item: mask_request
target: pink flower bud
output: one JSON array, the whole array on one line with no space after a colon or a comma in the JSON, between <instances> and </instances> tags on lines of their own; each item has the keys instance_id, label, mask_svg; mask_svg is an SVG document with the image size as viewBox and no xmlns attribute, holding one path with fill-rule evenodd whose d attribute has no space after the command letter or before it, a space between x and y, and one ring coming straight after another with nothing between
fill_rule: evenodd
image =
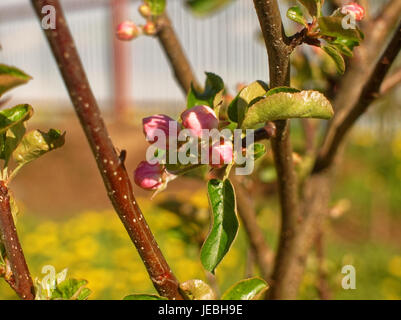
<instances>
[{"instance_id":1,"label":"pink flower bud","mask_svg":"<svg viewBox=\"0 0 401 320\"><path fill-rule=\"evenodd\" d=\"M155 35L157 31L155 23L151 21L148 21L142 28L144 34L149 35Z\"/></svg>"},{"instance_id":2,"label":"pink flower bud","mask_svg":"<svg viewBox=\"0 0 401 320\"><path fill-rule=\"evenodd\" d=\"M146 161L141 161L137 167L134 172L134 180L137 185L142 188L148 190L154 190L163 184L162 177L162 170L159 164L151 164Z\"/></svg>"},{"instance_id":3,"label":"pink flower bud","mask_svg":"<svg viewBox=\"0 0 401 320\"><path fill-rule=\"evenodd\" d=\"M143 4L139 6L138 10L141 15L145 18L149 18L151 15L151 11L150 7L147 4Z\"/></svg>"},{"instance_id":4,"label":"pink flower bud","mask_svg":"<svg viewBox=\"0 0 401 320\"><path fill-rule=\"evenodd\" d=\"M165 135L166 141L166 146L168 148L169 136L177 137L180 127L179 123L168 116L162 114L158 114L142 119L143 125L143 131L145 135L147 141L148 141L152 144L158 140L157 129L163 131Z\"/></svg>"},{"instance_id":5,"label":"pink flower bud","mask_svg":"<svg viewBox=\"0 0 401 320\"><path fill-rule=\"evenodd\" d=\"M365 14L365 10L363 7L356 3L351 3L342 7L341 12L344 14L350 14L354 16L357 21L361 21L364 18Z\"/></svg>"},{"instance_id":6,"label":"pink flower bud","mask_svg":"<svg viewBox=\"0 0 401 320\"><path fill-rule=\"evenodd\" d=\"M129 21L125 21L121 23L120 23L117 28L116 35L119 40L127 41L131 40L135 38L139 35L140 32L138 27L133 22Z\"/></svg>"},{"instance_id":7,"label":"pink flower bud","mask_svg":"<svg viewBox=\"0 0 401 320\"><path fill-rule=\"evenodd\" d=\"M211 167L216 168L221 168L223 165L232 163L233 157L233 146L231 142L226 140L223 144L219 143L217 143L213 145L209 148L209 163Z\"/></svg>"},{"instance_id":8,"label":"pink flower bud","mask_svg":"<svg viewBox=\"0 0 401 320\"><path fill-rule=\"evenodd\" d=\"M184 127L190 129L194 135L198 137L202 137L202 129L209 129L209 130L218 128L218 120L214 111L210 107L203 105L199 105L185 111L181 114L182 124Z\"/></svg>"}]
</instances>

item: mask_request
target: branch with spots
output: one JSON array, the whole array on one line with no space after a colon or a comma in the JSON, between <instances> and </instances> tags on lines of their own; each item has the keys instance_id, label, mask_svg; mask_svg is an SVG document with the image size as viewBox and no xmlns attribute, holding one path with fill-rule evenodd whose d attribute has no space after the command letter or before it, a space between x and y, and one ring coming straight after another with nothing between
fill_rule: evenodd
<instances>
[{"instance_id":1,"label":"branch with spots","mask_svg":"<svg viewBox=\"0 0 401 320\"><path fill-rule=\"evenodd\" d=\"M118 215L125 227L132 241L136 247L143 261L154 286L159 294L170 299L184 299L178 288L178 282L163 255L135 199L129 177L124 164L125 152L119 155L116 150L109 136L99 108L91 89L60 4L58 0L30 0L40 21L42 17L41 11L43 6L49 5L55 8L57 17L55 30L49 29L44 31L52 52L55 58L75 110L95 158L100 173L102 177L110 199Z\"/></svg>"},{"instance_id":2,"label":"branch with spots","mask_svg":"<svg viewBox=\"0 0 401 320\"><path fill-rule=\"evenodd\" d=\"M0 275L2 275L13 290L17 293L19 297L25 300L33 300L35 296L33 282L21 247L11 211L10 202L10 198L7 187L4 181L0 181L0 226L1 242L4 246L6 255L5 260L5 270L0 270Z\"/></svg>"}]
</instances>

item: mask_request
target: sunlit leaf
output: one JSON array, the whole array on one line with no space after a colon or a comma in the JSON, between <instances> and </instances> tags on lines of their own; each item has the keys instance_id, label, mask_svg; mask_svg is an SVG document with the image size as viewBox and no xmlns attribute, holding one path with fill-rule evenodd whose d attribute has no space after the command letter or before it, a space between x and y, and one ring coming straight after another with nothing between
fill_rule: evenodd
<instances>
[{"instance_id":1,"label":"sunlit leaf","mask_svg":"<svg viewBox=\"0 0 401 320\"><path fill-rule=\"evenodd\" d=\"M212 73L206 72L206 79L204 88L204 92L198 92L192 85L187 97L187 109L191 108L197 105L206 105L213 108L222 101L222 96L224 88L224 82L219 76Z\"/></svg>"},{"instance_id":2,"label":"sunlit leaf","mask_svg":"<svg viewBox=\"0 0 401 320\"><path fill-rule=\"evenodd\" d=\"M23 84L27 82L31 79L31 77L22 71L17 68L11 66L3 65L5 64L0 64L0 96L4 94L7 91L15 87Z\"/></svg>"},{"instance_id":3,"label":"sunlit leaf","mask_svg":"<svg viewBox=\"0 0 401 320\"><path fill-rule=\"evenodd\" d=\"M208 284L201 280L197 279L192 279L180 284L180 289L192 300L214 300L217 298L216 297L213 290Z\"/></svg>"},{"instance_id":4,"label":"sunlit leaf","mask_svg":"<svg viewBox=\"0 0 401 320\"><path fill-rule=\"evenodd\" d=\"M328 45L330 44L323 46L323 48L322 49L331 57L334 62L339 73L343 74L345 71L345 63L344 59L341 54L341 53L337 47L333 45Z\"/></svg>"},{"instance_id":5,"label":"sunlit leaf","mask_svg":"<svg viewBox=\"0 0 401 320\"><path fill-rule=\"evenodd\" d=\"M186 5L190 8L192 12L198 15L202 16L214 13L215 12L229 4L233 2L235 0L186 0Z\"/></svg>"},{"instance_id":6,"label":"sunlit leaf","mask_svg":"<svg viewBox=\"0 0 401 320\"><path fill-rule=\"evenodd\" d=\"M148 294L131 294L133 295L129 295L123 298L123 300L167 300L167 298L156 295Z\"/></svg>"},{"instance_id":7,"label":"sunlit leaf","mask_svg":"<svg viewBox=\"0 0 401 320\"><path fill-rule=\"evenodd\" d=\"M3 133L7 131L7 130L20 123L28 120L33 114L33 110L31 106L27 104L22 104L11 108L3 110L0 111L0 133Z\"/></svg>"},{"instance_id":8,"label":"sunlit leaf","mask_svg":"<svg viewBox=\"0 0 401 320\"><path fill-rule=\"evenodd\" d=\"M52 294L51 300L55 300L59 299L66 300L86 300L89 296L91 294L91 290L85 286L89 283L85 280L67 279L58 284Z\"/></svg>"},{"instance_id":9,"label":"sunlit leaf","mask_svg":"<svg viewBox=\"0 0 401 320\"><path fill-rule=\"evenodd\" d=\"M317 16L320 11L321 5L321 0L298 0L308 11L311 16Z\"/></svg>"},{"instance_id":10,"label":"sunlit leaf","mask_svg":"<svg viewBox=\"0 0 401 320\"><path fill-rule=\"evenodd\" d=\"M213 273L217 266L228 252L237 234L239 224L236 214L236 202L234 190L232 185L228 179L223 181L215 179L209 181L208 186L208 192L210 205L213 217L213 224L205 242L204 243L201 250L201 261L205 269Z\"/></svg>"},{"instance_id":11,"label":"sunlit leaf","mask_svg":"<svg viewBox=\"0 0 401 320\"><path fill-rule=\"evenodd\" d=\"M16 149L13 153L13 157L17 164L25 164L30 162L36 159L46 153L50 151L60 147L64 145L65 139L65 133L61 134L59 130L51 129L47 133L37 130L29 132L25 135Z\"/></svg>"},{"instance_id":12,"label":"sunlit leaf","mask_svg":"<svg viewBox=\"0 0 401 320\"><path fill-rule=\"evenodd\" d=\"M222 300L251 300L256 299L262 295L268 288L268 286L266 282L260 278L253 278L242 280L238 282L229 288L222 296Z\"/></svg>"},{"instance_id":13,"label":"sunlit leaf","mask_svg":"<svg viewBox=\"0 0 401 320\"><path fill-rule=\"evenodd\" d=\"M228 108L228 114L230 121L237 122L240 126L244 118L247 109L250 103L256 98L264 95L268 89L267 85L261 81L255 81L248 86L242 89L233 100L230 104Z\"/></svg>"},{"instance_id":14,"label":"sunlit leaf","mask_svg":"<svg viewBox=\"0 0 401 320\"><path fill-rule=\"evenodd\" d=\"M343 28L342 22L344 17L338 16L331 16L329 17L319 17L318 21L320 32L323 35L332 37L345 39L359 42L363 39L363 35L357 28L353 29L352 28L348 29Z\"/></svg>"},{"instance_id":15,"label":"sunlit leaf","mask_svg":"<svg viewBox=\"0 0 401 320\"><path fill-rule=\"evenodd\" d=\"M271 95L257 102L249 108L243 123L242 128L253 128L260 124L268 121L283 120L291 118L309 118L330 119L334 114L333 109L330 103L324 95L317 91L302 91L294 93L282 92Z\"/></svg>"},{"instance_id":16,"label":"sunlit leaf","mask_svg":"<svg viewBox=\"0 0 401 320\"><path fill-rule=\"evenodd\" d=\"M161 15L164 11L166 6L166 0L145 0L145 3L148 4L149 7L151 11L151 14L155 16Z\"/></svg>"},{"instance_id":17,"label":"sunlit leaf","mask_svg":"<svg viewBox=\"0 0 401 320\"><path fill-rule=\"evenodd\" d=\"M308 25L307 21L303 15L302 11L298 6L294 6L294 7L289 8L287 12L287 17L293 21L297 23L301 24L307 27Z\"/></svg>"}]
</instances>

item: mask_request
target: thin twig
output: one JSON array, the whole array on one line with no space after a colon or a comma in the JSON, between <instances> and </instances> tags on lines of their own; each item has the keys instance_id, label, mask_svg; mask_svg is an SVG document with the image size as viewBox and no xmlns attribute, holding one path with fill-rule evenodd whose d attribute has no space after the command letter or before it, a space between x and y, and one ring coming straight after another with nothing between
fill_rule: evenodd
<instances>
[{"instance_id":1,"label":"thin twig","mask_svg":"<svg viewBox=\"0 0 401 320\"><path fill-rule=\"evenodd\" d=\"M171 299L183 299L178 289L178 282L167 263L154 238L135 199L129 177L123 162L121 161L109 136L95 98L92 92L61 7L58 0L31 0L39 19L41 19L41 11L43 6L48 5L54 6L57 14L57 28L44 31L58 65L71 99L95 158L110 199L114 207L125 227L131 239L135 245L146 267L155 288L161 295Z\"/></svg>"},{"instance_id":2,"label":"thin twig","mask_svg":"<svg viewBox=\"0 0 401 320\"><path fill-rule=\"evenodd\" d=\"M290 264L293 241L299 220L299 214L300 212L298 194L298 186L292 158L292 148L290 139L289 120L285 121L277 121L276 124L277 129L276 138L271 140L276 170L281 212L281 225L279 245L272 277L271 289L268 294L273 299L280 299L289 297L289 293L287 289L291 271ZM254 0L254 4L264 38L269 60L269 64L270 86L273 88L279 86L290 86L290 63L289 56L293 49L287 45L288 41L284 33L281 17L277 1Z\"/></svg>"},{"instance_id":3,"label":"thin twig","mask_svg":"<svg viewBox=\"0 0 401 320\"><path fill-rule=\"evenodd\" d=\"M12 274L8 275L6 271L5 278L11 287L15 290L19 297L25 300L34 300L34 288L31 276L21 247L11 211L9 191L4 181L0 181L0 227L1 241L4 246L7 259L10 265Z\"/></svg>"},{"instance_id":4,"label":"thin twig","mask_svg":"<svg viewBox=\"0 0 401 320\"><path fill-rule=\"evenodd\" d=\"M314 172L318 172L325 169L330 166L333 162L338 149L343 142L346 135L361 115L365 113L371 104L380 94L380 88L384 79L401 49L401 22L397 28L389 44L376 65L368 81L365 85L355 105L350 110L344 109L337 113L327 134L315 164Z\"/></svg>"}]
</instances>

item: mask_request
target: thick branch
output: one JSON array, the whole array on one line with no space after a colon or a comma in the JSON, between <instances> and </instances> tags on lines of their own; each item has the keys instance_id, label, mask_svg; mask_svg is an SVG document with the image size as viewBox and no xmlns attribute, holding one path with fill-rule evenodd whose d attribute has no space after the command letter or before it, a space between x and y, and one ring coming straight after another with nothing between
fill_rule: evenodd
<instances>
[{"instance_id":1,"label":"thick branch","mask_svg":"<svg viewBox=\"0 0 401 320\"><path fill-rule=\"evenodd\" d=\"M314 172L320 171L330 166L333 162L338 149L343 142L346 135L361 115L364 114L373 101L379 96L382 83L389 70L401 49L401 24L399 24L392 39L376 65L368 81L365 85L359 97L357 102L350 110L344 109L337 113L327 134L315 164Z\"/></svg>"},{"instance_id":2,"label":"thick branch","mask_svg":"<svg viewBox=\"0 0 401 320\"><path fill-rule=\"evenodd\" d=\"M272 278L272 287L269 293L272 299L277 299L288 298L290 293L286 290L291 271L290 266L291 255L295 233L299 220L299 212L298 189L292 156L292 148L290 138L289 121L276 121L277 130L276 137L271 142L277 174L278 187L281 210L281 226L279 246ZM273 88L279 86L290 86L290 61L289 57L292 50L293 49L286 44L287 40L284 34L279 8L276 0L253 0L258 17L265 42L269 59L269 64L270 86Z\"/></svg>"},{"instance_id":3,"label":"thick branch","mask_svg":"<svg viewBox=\"0 0 401 320\"><path fill-rule=\"evenodd\" d=\"M58 0L30 0L40 20L43 6L50 5L55 7L57 15L57 25L55 30L45 30L46 36L58 65L71 99L95 158L110 199L114 207L125 227L131 239L135 245L144 263L152 281L159 294L170 299L183 299L178 290L178 282L162 254L149 228L135 199L129 177L125 168L123 159L119 158L109 136L96 101L92 92L61 7Z\"/></svg>"},{"instance_id":4,"label":"thick branch","mask_svg":"<svg viewBox=\"0 0 401 320\"><path fill-rule=\"evenodd\" d=\"M185 54L181 44L176 34L172 24L166 12L162 16L157 19L157 25L158 31L157 36L163 49L174 72L175 77L185 96L187 95L191 87L192 82L195 88L200 88L192 69L190 64Z\"/></svg>"},{"instance_id":5,"label":"thick branch","mask_svg":"<svg viewBox=\"0 0 401 320\"><path fill-rule=\"evenodd\" d=\"M0 181L0 227L1 241L4 246L7 259L10 265L12 274L11 275L5 274L5 279L16 292L21 299L28 300L34 300L34 289L33 284L27 264L19 241L10 206L10 197L8 193L8 189L4 182L5 181Z\"/></svg>"}]
</instances>

